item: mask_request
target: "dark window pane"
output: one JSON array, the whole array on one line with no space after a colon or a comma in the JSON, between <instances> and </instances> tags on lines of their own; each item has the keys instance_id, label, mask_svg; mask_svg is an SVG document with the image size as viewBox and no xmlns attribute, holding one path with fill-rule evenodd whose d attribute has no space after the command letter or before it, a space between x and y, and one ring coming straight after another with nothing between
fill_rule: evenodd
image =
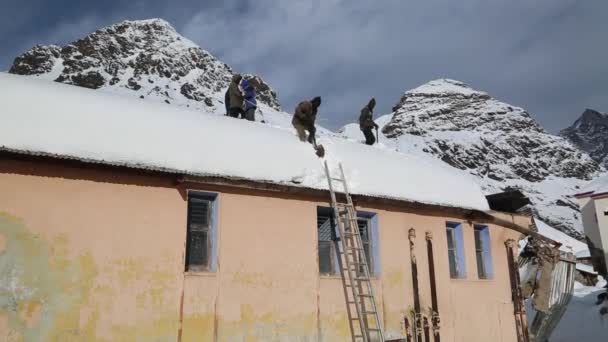
<instances>
[{"instance_id":1,"label":"dark window pane","mask_svg":"<svg viewBox=\"0 0 608 342\"><path fill-rule=\"evenodd\" d=\"M446 231L447 241L449 251L454 249L454 240L453 236L454 230L451 228L447 228Z\"/></svg>"},{"instance_id":2,"label":"dark window pane","mask_svg":"<svg viewBox=\"0 0 608 342\"><path fill-rule=\"evenodd\" d=\"M373 270L371 256L370 232L369 219L358 219L358 226L360 233L366 259L370 274L373 274Z\"/></svg>"},{"instance_id":3,"label":"dark window pane","mask_svg":"<svg viewBox=\"0 0 608 342\"><path fill-rule=\"evenodd\" d=\"M206 266L208 261L207 244L207 240L208 236L207 232L201 231L191 231L189 236L188 265L189 269L193 266Z\"/></svg>"},{"instance_id":4,"label":"dark window pane","mask_svg":"<svg viewBox=\"0 0 608 342\"><path fill-rule=\"evenodd\" d=\"M331 241L319 241L319 267L320 273L325 274L332 274L333 270L332 259L331 257L332 249L331 247L332 243Z\"/></svg>"},{"instance_id":5,"label":"dark window pane","mask_svg":"<svg viewBox=\"0 0 608 342\"><path fill-rule=\"evenodd\" d=\"M486 275L483 258L483 252L481 251L477 251L476 253L477 265L478 277L480 278L484 278L487 276Z\"/></svg>"},{"instance_id":6,"label":"dark window pane","mask_svg":"<svg viewBox=\"0 0 608 342\"><path fill-rule=\"evenodd\" d=\"M335 253L334 242L336 238L335 229L331 215L331 209L319 208L317 214L318 247L319 271L322 274L336 274L337 270L334 269L333 261L333 253Z\"/></svg>"},{"instance_id":7,"label":"dark window pane","mask_svg":"<svg viewBox=\"0 0 608 342\"><path fill-rule=\"evenodd\" d=\"M189 197L188 202L188 223L186 253L186 271L208 271L209 266L210 240L212 217L212 200L198 197Z\"/></svg>"},{"instance_id":8,"label":"dark window pane","mask_svg":"<svg viewBox=\"0 0 608 342\"><path fill-rule=\"evenodd\" d=\"M331 223L329 217L320 217L318 220L318 240L321 241L331 241L332 239L332 233L331 235L332 228Z\"/></svg>"},{"instance_id":9,"label":"dark window pane","mask_svg":"<svg viewBox=\"0 0 608 342\"><path fill-rule=\"evenodd\" d=\"M475 246L476 250L483 250L482 245L481 234L481 230L477 229L475 229L474 232L475 242Z\"/></svg>"},{"instance_id":10,"label":"dark window pane","mask_svg":"<svg viewBox=\"0 0 608 342\"><path fill-rule=\"evenodd\" d=\"M453 278L454 278L458 277L458 273L457 270L455 253L452 249L451 251L448 251L449 263L450 276Z\"/></svg>"},{"instance_id":11,"label":"dark window pane","mask_svg":"<svg viewBox=\"0 0 608 342\"><path fill-rule=\"evenodd\" d=\"M189 209L189 221L191 226L195 229L201 226L210 226L211 205L211 201L203 199L195 198L190 198Z\"/></svg>"}]
</instances>

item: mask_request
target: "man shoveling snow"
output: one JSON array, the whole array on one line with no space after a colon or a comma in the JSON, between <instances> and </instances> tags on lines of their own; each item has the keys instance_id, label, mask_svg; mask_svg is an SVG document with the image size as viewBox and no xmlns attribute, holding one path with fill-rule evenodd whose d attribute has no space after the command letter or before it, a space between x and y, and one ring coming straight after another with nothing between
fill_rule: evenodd
<instances>
[{"instance_id":1,"label":"man shoveling snow","mask_svg":"<svg viewBox=\"0 0 608 342\"><path fill-rule=\"evenodd\" d=\"M319 157L323 157L325 153L324 149L322 145L317 145L315 136L316 132L315 123L318 108L321 103L321 97L318 96L309 101L303 101L299 103L295 110L294 115L292 120L292 124L296 130L299 138L303 142L307 141L313 145L316 151L316 153ZM307 135L307 130L308 132L308 138Z\"/></svg>"}]
</instances>

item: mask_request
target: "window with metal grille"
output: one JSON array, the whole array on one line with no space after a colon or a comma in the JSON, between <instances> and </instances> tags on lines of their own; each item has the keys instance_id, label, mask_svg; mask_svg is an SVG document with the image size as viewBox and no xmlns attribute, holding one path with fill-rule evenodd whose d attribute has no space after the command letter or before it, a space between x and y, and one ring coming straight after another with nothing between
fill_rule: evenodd
<instances>
[{"instance_id":1,"label":"window with metal grille","mask_svg":"<svg viewBox=\"0 0 608 342\"><path fill-rule=\"evenodd\" d=\"M491 242L489 236L489 229L487 226L479 225L474 225L474 236L478 278L483 279L487 279L492 278L493 274L491 252L490 253Z\"/></svg>"},{"instance_id":2,"label":"window with metal grille","mask_svg":"<svg viewBox=\"0 0 608 342\"><path fill-rule=\"evenodd\" d=\"M319 267L320 274L327 275L336 275L340 274L339 265L337 258L336 251L338 247L334 218L332 208L318 207L317 212L318 251ZM373 274L372 252L371 219L365 216L360 216L357 221L360 232L364 250L369 268L370 274Z\"/></svg>"},{"instance_id":3,"label":"window with metal grille","mask_svg":"<svg viewBox=\"0 0 608 342\"><path fill-rule=\"evenodd\" d=\"M211 248L212 238L211 240L213 221L213 207L214 199L207 196L203 196L195 194L188 194L188 223L186 249L186 261L185 270L197 272L210 270Z\"/></svg>"},{"instance_id":4,"label":"window with metal grille","mask_svg":"<svg viewBox=\"0 0 608 342\"><path fill-rule=\"evenodd\" d=\"M446 233L448 253L449 270L451 278L466 278L465 268L464 249L463 243L462 224L451 222L446 223Z\"/></svg>"},{"instance_id":5,"label":"window with metal grille","mask_svg":"<svg viewBox=\"0 0 608 342\"><path fill-rule=\"evenodd\" d=\"M317 213L318 248L319 268L319 273L327 275L338 274L337 266L335 265L336 251L336 247L335 242L336 240L334 218L333 220L332 210L328 208L318 208Z\"/></svg>"},{"instance_id":6,"label":"window with metal grille","mask_svg":"<svg viewBox=\"0 0 608 342\"><path fill-rule=\"evenodd\" d=\"M373 274L373 265L371 257L372 255L370 239L370 219L366 218L358 217L358 225L365 254L370 273Z\"/></svg>"}]
</instances>

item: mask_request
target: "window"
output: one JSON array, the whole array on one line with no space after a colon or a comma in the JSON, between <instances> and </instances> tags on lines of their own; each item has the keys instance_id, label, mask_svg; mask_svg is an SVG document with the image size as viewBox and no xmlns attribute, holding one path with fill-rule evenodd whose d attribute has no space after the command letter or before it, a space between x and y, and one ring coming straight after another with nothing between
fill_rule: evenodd
<instances>
[{"instance_id":1,"label":"window","mask_svg":"<svg viewBox=\"0 0 608 342\"><path fill-rule=\"evenodd\" d=\"M321 274L330 275L338 273L338 268L336 264L336 242L335 225L331 208L318 208L317 213L318 248L319 266L319 271Z\"/></svg>"},{"instance_id":2,"label":"window","mask_svg":"<svg viewBox=\"0 0 608 342\"><path fill-rule=\"evenodd\" d=\"M450 276L452 278L465 278L466 276L464 250L462 227L461 223L448 222L446 225L446 232L448 252L448 257Z\"/></svg>"},{"instance_id":3,"label":"window","mask_svg":"<svg viewBox=\"0 0 608 342\"><path fill-rule=\"evenodd\" d=\"M605 209L604 212L604 216L608 216L608 209Z\"/></svg>"},{"instance_id":4,"label":"window","mask_svg":"<svg viewBox=\"0 0 608 342\"><path fill-rule=\"evenodd\" d=\"M317 207L317 214L318 250L319 268L320 274L327 275L340 275L340 262L337 257L336 252L339 247L335 224L333 216L333 211L331 208ZM374 263L378 258L374 255L375 249L375 240L374 236L375 228L375 214L360 211L357 223L360 231L363 246L370 272L370 274L374 274L375 267Z\"/></svg>"},{"instance_id":5,"label":"window","mask_svg":"<svg viewBox=\"0 0 608 342\"><path fill-rule=\"evenodd\" d=\"M366 258L367 263L369 266L370 274L373 274L373 268L371 244L370 231L371 225L370 218L360 217L358 219L358 224L359 230L361 237Z\"/></svg>"},{"instance_id":6,"label":"window","mask_svg":"<svg viewBox=\"0 0 608 342\"><path fill-rule=\"evenodd\" d=\"M475 225L474 228L475 248L478 276L479 279L489 279L493 277L493 269L491 251L491 243L489 235L489 229L487 226L479 225Z\"/></svg>"},{"instance_id":7,"label":"window","mask_svg":"<svg viewBox=\"0 0 608 342\"><path fill-rule=\"evenodd\" d=\"M215 271L215 223L216 215L215 206L216 195L201 193L188 193L188 214L187 221L188 223L187 232L185 270L192 272Z\"/></svg>"}]
</instances>

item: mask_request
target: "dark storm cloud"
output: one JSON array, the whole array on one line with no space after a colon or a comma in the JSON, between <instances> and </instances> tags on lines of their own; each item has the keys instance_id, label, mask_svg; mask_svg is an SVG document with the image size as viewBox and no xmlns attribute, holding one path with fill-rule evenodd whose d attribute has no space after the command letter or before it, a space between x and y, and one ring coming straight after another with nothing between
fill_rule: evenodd
<instances>
[{"instance_id":1,"label":"dark storm cloud","mask_svg":"<svg viewBox=\"0 0 608 342\"><path fill-rule=\"evenodd\" d=\"M608 10L608 2L601 0L594 1L558 0L467 1L437 0L416 1L388 0L383 1L343 0L294 1L260 0L243 1L227 0L213 2L187 1L116 1L94 9L82 3L66 13L49 7L48 18L39 23L31 18L24 17L33 6L27 0L23 11L9 6L9 12L18 13L14 22L1 24L0 41L8 40L0 61L0 66L7 67L18 52L36 43L65 42L83 35L99 26L130 18L164 17L182 33L239 71L260 74L275 88L285 109L290 112L299 100L317 95L324 97L321 113L322 124L334 128L355 120L359 110L372 95L378 99L377 112L387 113L404 91L432 79L446 77L461 80L506 102L526 108L552 133L568 125L587 107L608 111L608 28L604 17ZM4 10L0 20L14 16Z\"/></svg>"}]
</instances>

